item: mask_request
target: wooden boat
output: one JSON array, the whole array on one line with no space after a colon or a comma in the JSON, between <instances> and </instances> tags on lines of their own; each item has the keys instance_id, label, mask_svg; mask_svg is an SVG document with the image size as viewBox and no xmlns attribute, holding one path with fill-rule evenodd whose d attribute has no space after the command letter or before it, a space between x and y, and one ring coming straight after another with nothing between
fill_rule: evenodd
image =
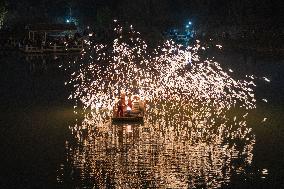
<instances>
[{"instance_id":1,"label":"wooden boat","mask_svg":"<svg viewBox=\"0 0 284 189\"><path fill-rule=\"evenodd\" d=\"M142 116L136 116L132 117L128 116L123 116L125 117L112 117L112 123L143 123L144 121L144 117Z\"/></svg>"},{"instance_id":2,"label":"wooden boat","mask_svg":"<svg viewBox=\"0 0 284 189\"><path fill-rule=\"evenodd\" d=\"M144 121L144 117L145 107L144 102L139 100L140 101L136 100L138 101L133 101L133 105L132 109L128 107L129 106L124 107L123 114L123 116L118 116L117 109L117 107L114 107L113 112L112 122L115 123L141 123Z\"/></svg>"}]
</instances>

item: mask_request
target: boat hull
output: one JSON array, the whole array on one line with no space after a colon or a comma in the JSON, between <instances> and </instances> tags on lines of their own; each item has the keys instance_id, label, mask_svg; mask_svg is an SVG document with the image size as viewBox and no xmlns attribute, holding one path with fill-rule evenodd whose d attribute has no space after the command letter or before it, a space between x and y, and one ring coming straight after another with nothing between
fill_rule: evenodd
<instances>
[{"instance_id":1,"label":"boat hull","mask_svg":"<svg viewBox=\"0 0 284 189\"><path fill-rule=\"evenodd\" d=\"M112 120L113 123L140 123L144 121L143 117L141 116L138 116L134 117L113 117Z\"/></svg>"}]
</instances>

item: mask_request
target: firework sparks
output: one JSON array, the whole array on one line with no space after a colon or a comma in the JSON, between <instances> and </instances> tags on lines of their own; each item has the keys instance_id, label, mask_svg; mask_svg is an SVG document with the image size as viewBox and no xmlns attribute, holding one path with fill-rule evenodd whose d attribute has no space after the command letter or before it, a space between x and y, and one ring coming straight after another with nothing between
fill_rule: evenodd
<instances>
[{"instance_id":1,"label":"firework sparks","mask_svg":"<svg viewBox=\"0 0 284 189\"><path fill-rule=\"evenodd\" d=\"M117 97L121 91L128 93L140 95L154 106L158 105L162 101L175 101L175 103L171 103L171 108L178 109L180 113L198 106L203 105L212 110L210 107L214 107L215 113L219 114L237 105L248 109L255 108L255 100L253 91L254 83L252 79L248 80L235 80L226 72L221 67L218 63L210 60L200 61L197 51L201 48L198 42L196 46L184 49L170 41L165 42L164 44L153 51L155 53L148 53L146 43L139 37L138 33L131 30L133 37L130 37L128 43L121 40L123 31L122 26L114 29L119 35L118 39L114 40L112 46L98 44L90 45L91 53L87 56L85 51L83 57L88 58L89 63L81 65L79 72L74 72L70 83L74 84L75 92L69 97L80 101L86 109L90 108L93 112L100 108L109 110L111 112ZM230 68L229 72L234 72Z\"/></svg>"},{"instance_id":2,"label":"firework sparks","mask_svg":"<svg viewBox=\"0 0 284 189\"><path fill-rule=\"evenodd\" d=\"M207 174L204 179L208 181L208 188L218 187L223 182L229 181L229 171L224 175L216 171L221 170L219 161L224 161L228 166L236 154L247 154L244 164L250 164L252 160L252 151L255 140L250 128L245 127L248 110L256 107L254 92L255 85L253 76L246 76L247 80L237 80L229 75L234 72L230 68L228 74L217 61L201 58L198 53L203 48L197 40L196 46L184 48L171 41L167 41L163 44L150 52L145 41L141 39L139 33L134 31L132 27L126 33L123 28L119 26L113 30L119 36L109 44L93 44L88 41L88 46L82 54L82 62L76 62L76 71L72 74L71 79L67 84L74 85L74 90L69 98L77 100L76 104L82 104L84 110L88 112L85 116L84 123L69 127L80 143L84 141L84 146L96 155L103 148L109 148L109 143L113 144L115 133L110 121L113 114L113 108L121 92L128 94L139 94L147 103L146 113L144 119L145 124L151 131L151 143L156 145L161 153L165 150L172 156L176 156L176 150L173 146L179 147L178 152L185 154L184 160L180 160L182 165L186 165L186 160L196 157L203 158L204 162L213 162L215 167L211 167L200 162L191 162L192 164L183 167L184 172L189 172L188 167L192 170L206 172L215 171L219 180L212 180ZM173 173L164 170L169 164L162 155L158 157L159 166L153 168L151 173L159 175L162 185L171 187L171 183L164 183L168 180L167 176L174 177ZM242 153L233 146L226 144L236 139L245 141L246 145ZM108 142L106 147L98 147L99 142L93 142L99 138L98 133L106 133ZM135 135L135 131L128 124L126 128L126 133ZM139 144L145 144L150 141L140 136ZM186 182L175 183L177 187L186 186ZM73 157L78 160L81 153L76 151ZM239 109L243 110L237 116L232 112ZM138 149L134 146L130 152L135 154ZM204 159L203 153L212 155ZM194 187L194 182L189 186ZM83 152L84 156L89 152ZM83 134L84 130L88 134ZM140 134L144 132L139 130ZM204 148L205 150L197 151ZM209 143L213 145L205 145ZM231 157L227 159L223 157Z\"/></svg>"}]
</instances>

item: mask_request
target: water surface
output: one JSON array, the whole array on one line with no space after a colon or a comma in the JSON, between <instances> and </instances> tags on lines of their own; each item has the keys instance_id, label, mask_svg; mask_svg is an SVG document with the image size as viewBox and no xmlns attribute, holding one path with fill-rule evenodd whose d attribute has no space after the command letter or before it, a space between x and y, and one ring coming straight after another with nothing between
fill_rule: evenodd
<instances>
[{"instance_id":1,"label":"water surface","mask_svg":"<svg viewBox=\"0 0 284 189\"><path fill-rule=\"evenodd\" d=\"M267 83L260 80L257 82L256 95L258 100L257 109L251 112L248 121L246 128L253 130L246 135L232 136L227 140L232 131L225 127L217 128L181 127L178 121L179 127L168 127L158 120L141 125L112 125L110 122L102 125L94 125L90 129L72 130L73 126L82 123L82 117L73 114L73 102L67 99L70 93L69 87L63 84L69 79L70 73L59 66L77 58L77 55L67 56L25 57L19 53L1 53L0 78L1 83L0 100L1 163L0 182L0 188L128 188L283 188L284 162L283 135L284 79L283 75L284 67L283 59L275 57L253 57L237 53L223 54L216 54L216 59L225 66L235 69L235 75L253 74L259 77L267 77L271 79L271 83ZM264 97L269 103L261 101ZM263 122L263 118L268 118Z\"/></svg>"}]
</instances>

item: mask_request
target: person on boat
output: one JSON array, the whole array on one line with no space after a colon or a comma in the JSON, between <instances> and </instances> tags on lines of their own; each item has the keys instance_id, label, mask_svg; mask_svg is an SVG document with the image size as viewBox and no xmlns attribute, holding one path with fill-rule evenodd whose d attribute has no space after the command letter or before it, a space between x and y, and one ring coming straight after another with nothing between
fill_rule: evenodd
<instances>
[{"instance_id":1,"label":"person on boat","mask_svg":"<svg viewBox=\"0 0 284 189\"><path fill-rule=\"evenodd\" d=\"M117 115L115 116L119 117L123 117L123 109L124 107L123 102L123 98L121 98L117 103Z\"/></svg>"},{"instance_id":2,"label":"person on boat","mask_svg":"<svg viewBox=\"0 0 284 189\"><path fill-rule=\"evenodd\" d=\"M126 103L126 98L125 100L126 95L123 91L120 96L121 96L122 103L124 106L125 109L126 107L125 108ZM124 111L126 110L124 109L123 109Z\"/></svg>"},{"instance_id":3,"label":"person on boat","mask_svg":"<svg viewBox=\"0 0 284 189\"><path fill-rule=\"evenodd\" d=\"M128 98L127 106L131 108L132 110L132 104L131 93L130 95L129 93Z\"/></svg>"},{"instance_id":4,"label":"person on boat","mask_svg":"<svg viewBox=\"0 0 284 189\"><path fill-rule=\"evenodd\" d=\"M127 99L127 103L126 106L127 104L126 109L126 116L130 116L132 109L132 103L131 94L129 94Z\"/></svg>"},{"instance_id":5,"label":"person on boat","mask_svg":"<svg viewBox=\"0 0 284 189\"><path fill-rule=\"evenodd\" d=\"M133 107L133 111L137 113L138 112L140 112L140 107L139 102L140 98L138 96L134 96Z\"/></svg>"}]
</instances>

